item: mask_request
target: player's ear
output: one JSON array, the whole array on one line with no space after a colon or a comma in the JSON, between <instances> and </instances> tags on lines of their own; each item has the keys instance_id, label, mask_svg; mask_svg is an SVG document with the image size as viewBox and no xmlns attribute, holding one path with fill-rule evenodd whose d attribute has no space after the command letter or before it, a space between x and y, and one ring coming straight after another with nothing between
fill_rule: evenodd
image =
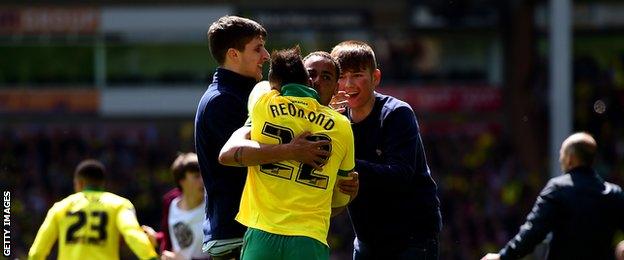
<instances>
[{"instance_id":1,"label":"player's ear","mask_svg":"<svg viewBox=\"0 0 624 260\"><path fill-rule=\"evenodd\" d=\"M81 178L75 177L74 176L73 182L74 186L74 190L75 192L79 192L83 190L84 186L84 182Z\"/></svg>"},{"instance_id":2,"label":"player's ear","mask_svg":"<svg viewBox=\"0 0 624 260\"><path fill-rule=\"evenodd\" d=\"M238 61L240 57L240 52L234 48L229 48L226 53L226 60L229 59L231 61Z\"/></svg>"},{"instance_id":3,"label":"player's ear","mask_svg":"<svg viewBox=\"0 0 624 260\"><path fill-rule=\"evenodd\" d=\"M381 76L381 71L379 69L375 69L372 74L373 86L373 88L375 88L380 84Z\"/></svg>"}]
</instances>

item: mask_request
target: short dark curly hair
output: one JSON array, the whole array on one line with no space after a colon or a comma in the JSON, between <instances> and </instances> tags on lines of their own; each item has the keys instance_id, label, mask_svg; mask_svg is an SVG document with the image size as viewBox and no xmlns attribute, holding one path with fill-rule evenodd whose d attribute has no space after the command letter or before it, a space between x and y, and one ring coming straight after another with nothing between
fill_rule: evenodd
<instances>
[{"instance_id":1,"label":"short dark curly hair","mask_svg":"<svg viewBox=\"0 0 624 260\"><path fill-rule=\"evenodd\" d=\"M273 51L271 55L271 64L269 74L269 80L270 82L280 86L291 83L295 83L305 85L309 85L309 76L304 66L300 52L300 48L297 44L295 47L289 49L277 50Z\"/></svg>"},{"instance_id":2,"label":"short dark curly hair","mask_svg":"<svg viewBox=\"0 0 624 260\"><path fill-rule=\"evenodd\" d=\"M87 159L80 162L76 167L74 174L74 178L80 179L84 181L86 186L90 186L101 187L104 185L105 179L105 168L103 164L99 161L94 159Z\"/></svg>"}]
</instances>

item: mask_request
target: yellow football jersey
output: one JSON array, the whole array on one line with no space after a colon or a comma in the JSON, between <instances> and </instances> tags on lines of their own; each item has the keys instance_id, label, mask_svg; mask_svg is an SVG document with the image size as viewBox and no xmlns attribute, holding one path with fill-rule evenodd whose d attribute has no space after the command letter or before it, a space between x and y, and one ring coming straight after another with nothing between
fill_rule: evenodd
<instances>
[{"instance_id":1,"label":"yellow football jersey","mask_svg":"<svg viewBox=\"0 0 624 260\"><path fill-rule=\"evenodd\" d=\"M250 105L251 139L269 144L287 143L305 131L311 131L313 140L330 140L331 144L323 148L330 151L331 155L321 171L314 170L311 166L295 161L287 161L271 164L249 167L248 173L241 201L239 213L236 218L241 224L275 234L311 237L327 245L326 240L329 228L331 208L343 206L348 203L350 197L338 191L335 185L339 176L346 176L354 167L354 142L350 123L346 117L325 106L318 103L316 91L303 85L289 84L282 87L281 94L275 89L258 97L254 104Z\"/></svg>"},{"instance_id":2,"label":"yellow football jersey","mask_svg":"<svg viewBox=\"0 0 624 260\"><path fill-rule=\"evenodd\" d=\"M157 255L146 234L141 229L136 218L134 207L130 201L117 195L107 192L92 190L85 190L71 195L59 202L55 203L48 213L37 234L29 253L29 259L45 259L58 237L58 259L119 259L119 239L121 234L132 251L141 259L157 258Z\"/></svg>"}]
</instances>

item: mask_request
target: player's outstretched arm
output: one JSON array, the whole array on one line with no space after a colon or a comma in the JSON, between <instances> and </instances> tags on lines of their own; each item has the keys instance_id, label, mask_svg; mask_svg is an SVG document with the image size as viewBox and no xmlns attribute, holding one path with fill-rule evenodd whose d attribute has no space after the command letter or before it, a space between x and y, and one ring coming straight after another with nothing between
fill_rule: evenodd
<instances>
[{"instance_id":1,"label":"player's outstretched arm","mask_svg":"<svg viewBox=\"0 0 624 260\"><path fill-rule=\"evenodd\" d=\"M311 165L317 169L321 169L325 162L324 158L328 158L330 153L319 148L329 144L329 141L322 140L320 141L310 141L305 138L311 134L306 132L296 137L290 143L284 144L261 144L256 141L250 140L251 127L244 126L235 131L220 151L219 162L224 165L245 167L258 165L268 163L273 163L283 161L294 160Z\"/></svg>"},{"instance_id":2,"label":"player's outstretched arm","mask_svg":"<svg viewBox=\"0 0 624 260\"><path fill-rule=\"evenodd\" d=\"M152 227L145 225L141 225L141 227L145 234L148 236L149 240L154 247L156 247L159 245L159 241L163 239L163 233L161 232L156 232Z\"/></svg>"},{"instance_id":3,"label":"player's outstretched arm","mask_svg":"<svg viewBox=\"0 0 624 260\"><path fill-rule=\"evenodd\" d=\"M29 251L28 256L28 260L46 259L52 247L56 241L58 237L58 225L55 219L56 209L54 205L48 212L46 217L43 223L40 227L38 231L34 241Z\"/></svg>"},{"instance_id":4,"label":"player's outstretched arm","mask_svg":"<svg viewBox=\"0 0 624 260\"><path fill-rule=\"evenodd\" d=\"M154 247L150 240L138 223L133 205L128 200L122 207L117 214L116 218L117 228L122 235L126 243L139 259L157 259L158 256L154 249Z\"/></svg>"}]
</instances>

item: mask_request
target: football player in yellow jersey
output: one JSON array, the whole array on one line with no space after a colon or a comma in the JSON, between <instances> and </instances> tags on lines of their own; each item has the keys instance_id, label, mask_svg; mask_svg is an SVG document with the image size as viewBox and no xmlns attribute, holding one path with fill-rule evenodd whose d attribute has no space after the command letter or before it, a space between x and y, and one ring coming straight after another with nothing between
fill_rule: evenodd
<instances>
[{"instance_id":1,"label":"football player in yellow jersey","mask_svg":"<svg viewBox=\"0 0 624 260\"><path fill-rule=\"evenodd\" d=\"M275 145L271 144L264 144L251 140L250 135L251 129L250 125L246 125L234 132L222 149L219 158L220 163L226 165L244 167L290 160L298 161L312 166L319 170L330 153L321 149L329 141L311 141L306 139L311 133L305 132L295 138L289 143ZM344 112L346 104L344 91L338 91L338 78L341 72L340 64L328 52L320 51L315 51L303 58L304 65L310 77L314 89L318 92L321 104L330 106L339 113ZM338 181L339 190L350 196L352 201L357 195L359 188L358 172L352 172L349 179L342 179ZM255 102L259 95L270 91L271 87L266 80L257 84L250 97L250 103ZM345 207L332 208L332 216L339 214ZM242 157L243 151L246 156Z\"/></svg>"},{"instance_id":2,"label":"football player in yellow jersey","mask_svg":"<svg viewBox=\"0 0 624 260\"><path fill-rule=\"evenodd\" d=\"M52 206L39 230L28 255L28 259L45 259L58 238L58 259L119 259L119 239L121 234L132 251L141 259L157 259L157 255L147 236L138 224L133 204L127 199L111 193L103 191L105 175L104 166L98 161L90 159L81 162L75 169L73 183L76 192Z\"/></svg>"},{"instance_id":3,"label":"football player in yellow jersey","mask_svg":"<svg viewBox=\"0 0 624 260\"><path fill-rule=\"evenodd\" d=\"M349 197L334 189L338 176L345 175L352 170L354 164L353 153L353 139L349 124L345 117L325 106L320 104L322 98L309 86L309 77L302 63L298 48L274 52L269 77L273 90L260 96L254 104L250 97L251 138L261 143L298 143L308 145L317 145L326 151L322 156L332 155L321 163L316 155L303 148L303 156L307 151L316 167L293 161L285 161L257 166L250 168L237 220L249 227L246 237L242 255L242 259L328 259L329 255L326 239L329 227L329 219L332 208L344 206L348 203ZM242 149L237 148L235 153L226 143L221 155L222 163L233 163L243 165L255 163L275 162L265 155L258 157L256 151L248 151L244 164L239 156ZM273 159L277 158L302 160L292 154L284 154L283 150L277 149ZM313 135L302 135L319 141L308 143L300 142L301 136L295 137L305 131L312 131ZM326 96L322 102L327 105L335 89ZM317 171L319 164L324 164L323 169ZM334 66L335 71L340 71Z\"/></svg>"}]
</instances>

